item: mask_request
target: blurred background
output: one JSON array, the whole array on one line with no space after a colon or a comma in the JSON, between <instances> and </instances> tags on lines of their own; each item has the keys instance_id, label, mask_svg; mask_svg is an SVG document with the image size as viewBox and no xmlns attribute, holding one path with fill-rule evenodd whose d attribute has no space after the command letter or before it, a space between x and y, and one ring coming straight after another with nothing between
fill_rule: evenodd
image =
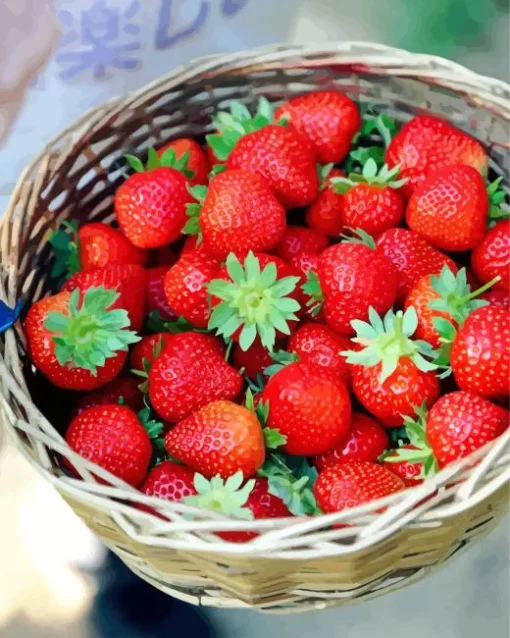
<instances>
[{"instance_id":1,"label":"blurred background","mask_svg":"<svg viewBox=\"0 0 510 638\"><path fill-rule=\"evenodd\" d=\"M450 58L482 73L508 80L510 60L509 5L505 0L263 0L0 0L0 214L4 210L20 171L52 136L87 109L104 100L140 86L196 56L283 41L369 40ZM358 606L302 616L263 616L243 611L197 610L167 598L134 578L111 557L48 485L44 483L0 434L0 638L160 638L185 632L195 638L272 638L278 636L364 638L375 631L381 636L403 637L476 638L484 634L496 638L510 637L509 521L439 575L395 594Z\"/></svg>"}]
</instances>

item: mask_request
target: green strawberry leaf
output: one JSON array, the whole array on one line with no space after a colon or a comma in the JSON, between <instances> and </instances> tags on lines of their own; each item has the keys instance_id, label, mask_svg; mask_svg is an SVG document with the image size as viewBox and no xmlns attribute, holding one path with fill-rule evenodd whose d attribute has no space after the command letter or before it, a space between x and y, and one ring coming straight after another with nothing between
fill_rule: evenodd
<instances>
[{"instance_id":1,"label":"green strawberry leaf","mask_svg":"<svg viewBox=\"0 0 510 638\"><path fill-rule=\"evenodd\" d=\"M61 281L68 278L77 272L81 270L81 263L79 255L78 220L66 221L61 222L61 227L52 233L49 240L54 256L54 261L49 275L53 279Z\"/></svg>"},{"instance_id":2,"label":"green strawberry leaf","mask_svg":"<svg viewBox=\"0 0 510 638\"><path fill-rule=\"evenodd\" d=\"M283 435L276 429L267 428L263 428L265 443L266 448L271 449L276 449L286 444L287 442L287 437Z\"/></svg>"},{"instance_id":3,"label":"green strawberry leaf","mask_svg":"<svg viewBox=\"0 0 510 638\"><path fill-rule=\"evenodd\" d=\"M244 520L253 520L253 514L247 505L248 498L255 485L254 479L248 480L243 486L244 478L242 472L240 471L224 481L218 474L209 481L202 474L196 473L194 479L194 486L197 492L197 495L185 497L182 502L189 505L206 509Z\"/></svg>"}]
</instances>

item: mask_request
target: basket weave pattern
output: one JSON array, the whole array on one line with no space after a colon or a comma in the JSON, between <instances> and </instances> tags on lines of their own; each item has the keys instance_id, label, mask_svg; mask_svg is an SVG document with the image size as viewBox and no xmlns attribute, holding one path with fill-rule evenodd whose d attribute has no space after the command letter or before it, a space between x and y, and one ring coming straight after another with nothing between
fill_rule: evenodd
<instances>
[{"instance_id":1,"label":"basket weave pattern","mask_svg":"<svg viewBox=\"0 0 510 638\"><path fill-rule=\"evenodd\" d=\"M165 592L192 603L228 607L249 606L280 613L324 608L378 595L421 578L493 528L507 511L510 476L510 432L474 455L445 470L421 486L353 510L302 520L228 521L220 515L145 496L73 453L57 430L32 401L35 371L26 358L24 334L19 324L0 341L0 406L2 417L26 458L49 480L87 525L140 576ZM63 218L111 221L113 193L124 177L117 161L126 151L137 153L179 135L202 135L208 128L212 113L237 98L251 107L262 94L276 102L313 89L338 87L360 103L371 103L402 122L423 111L441 115L485 143L491 158L491 168L508 182L508 134L510 86L478 75L445 60L365 43L343 43L324 46L272 47L235 55L204 58L178 70L126 98L112 100L88 113L49 144L22 174L3 222L0 239L0 298L12 306L21 295L27 302L39 299L51 289L46 279L51 257L46 240ZM262 534L249 544L226 544L214 531L250 529ZM58 454L70 460L84 480L70 478L60 470ZM136 509L136 504L149 505L172 522ZM107 479L110 486L99 484L90 472ZM333 530L330 525L341 522L345 526Z\"/></svg>"}]
</instances>

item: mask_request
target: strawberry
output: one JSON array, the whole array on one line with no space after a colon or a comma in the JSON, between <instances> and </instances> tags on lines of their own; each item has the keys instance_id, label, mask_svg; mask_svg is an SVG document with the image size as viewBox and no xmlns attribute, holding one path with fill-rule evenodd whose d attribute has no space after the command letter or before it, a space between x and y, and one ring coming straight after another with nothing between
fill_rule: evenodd
<instances>
[{"instance_id":1,"label":"strawberry","mask_svg":"<svg viewBox=\"0 0 510 638\"><path fill-rule=\"evenodd\" d=\"M62 291L72 292L77 288L82 295L90 288L102 287L110 291L115 291L119 294L111 309L122 309L127 311L132 327L136 330L140 330L142 326L145 312L145 270L138 265L131 264L129 265L114 265L97 268L85 272L80 271L67 280L62 287Z\"/></svg>"},{"instance_id":2,"label":"strawberry","mask_svg":"<svg viewBox=\"0 0 510 638\"><path fill-rule=\"evenodd\" d=\"M176 316L170 307L165 292L164 283L169 267L165 266L158 266L146 269L146 311L148 314L157 312L160 317L165 320L175 320Z\"/></svg>"},{"instance_id":3,"label":"strawberry","mask_svg":"<svg viewBox=\"0 0 510 638\"><path fill-rule=\"evenodd\" d=\"M284 235L286 224L285 211L261 176L242 170L228 170L212 178L208 189L201 187L192 189L201 203L189 205L187 213L190 218L185 227L185 232L203 236L204 248L208 254L218 259L224 259L233 250L242 257L250 250L261 251L270 250L276 247Z\"/></svg>"},{"instance_id":4,"label":"strawberry","mask_svg":"<svg viewBox=\"0 0 510 638\"><path fill-rule=\"evenodd\" d=\"M106 385L96 390L82 395L75 403L72 413L73 418L82 413L85 409L115 403L127 406L135 412L137 412L143 408L143 396L138 387L139 382L135 377L129 376L119 376Z\"/></svg>"},{"instance_id":5,"label":"strawberry","mask_svg":"<svg viewBox=\"0 0 510 638\"><path fill-rule=\"evenodd\" d=\"M133 244L141 248L155 248L163 246L174 241L179 237L186 222L186 206L193 200L187 188L188 180L182 163L179 159L173 167L165 165L166 155L160 160L154 150L150 148L148 164L145 170L140 160L132 156L126 156L131 165L137 172L129 176L123 184L116 191L114 201L115 214L122 231Z\"/></svg>"},{"instance_id":6,"label":"strawberry","mask_svg":"<svg viewBox=\"0 0 510 638\"><path fill-rule=\"evenodd\" d=\"M256 256L250 252L242 265L233 253L229 254L226 261L226 270L219 273L219 278L211 281L207 286L207 290L212 296L212 304L214 308L209 321L208 328L224 338L230 337L239 343L241 349L246 350L252 345L258 335L263 346L269 349L273 348L278 332L281 336L290 334L289 322L296 321L297 317L294 313L300 310L300 304L293 296L299 277L293 275L293 269L279 258L260 253Z\"/></svg>"},{"instance_id":7,"label":"strawberry","mask_svg":"<svg viewBox=\"0 0 510 638\"><path fill-rule=\"evenodd\" d=\"M165 447L170 454L196 471L209 478L218 475L226 479L240 471L245 479L251 476L264 464L265 452L264 437L261 426L255 414L244 407L228 401L221 400L208 403L180 422L168 432L165 438Z\"/></svg>"},{"instance_id":8,"label":"strawberry","mask_svg":"<svg viewBox=\"0 0 510 638\"><path fill-rule=\"evenodd\" d=\"M315 485L314 490L318 505L324 513L333 513L365 504L377 499L385 497L405 489L405 483L387 468L377 464L364 461L351 461L347 463L333 466L320 473Z\"/></svg>"},{"instance_id":9,"label":"strawberry","mask_svg":"<svg viewBox=\"0 0 510 638\"><path fill-rule=\"evenodd\" d=\"M438 367L427 359L435 357L435 353L428 342L411 340L417 326L417 314L411 306L405 313L388 311L383 320L371 307L369 314L370 323L359 321L353 322L358 336L352 340L364 349L344 352L347 363L352 364L352 382L353 392L362 405L382 423L387 427L400 427L405 416L414 414L414 406L421 405L424 401L429 407L439 395L439 382L433 371Z\"/></svg>"},{"instance_id":10,"label":"strawberry","mask_svg":"<svg viewBox=\"0 0 510 638\"><path fill-rule=\"evenodd\" d=\"M490 304L497 307L510 311L510 293L502 290L491 290L481 295L480 294L480 299L486 300Z\"/></svg>"},{"instance_id":11,"label":"strawberry","mask_svg":"<svg viewBox=\"0 0 510 638\"><path fill-rule=\"evenodd\" d=\"M149 369L157 358L172 339L172 334L164 332L145 336L135 345L130 354L130 365L133 370L142 371Z\"/></svg>"},{"instance_id":12,"label":"strawberry","mask_svg":"<svg viewBox=\"0 0 510 638\"><path fill-rule=\"evenodd\" d=\"M392 265L380 251L376 250L372 239L371 247L362 243L340 243L326 249L320 256L316 276L312 274L302 290L318 301L323 300L324 317L328 325L341 336L351 336L354 332L350 322L356 319L363 320L367 318L370 305L379 312L384 312L392 306L396 296L396 274Z\"/></svg>"},{"instance_id":13,"label":"strawberry","mask_svg":"<svg viewBox=\"0 0 510 638\"><path fill-rule=\"evenodd\" d=\"M218 350L219 346L215 344L217 340L209 335L189 332L174 335L151 367L149 374L149 395L152 406L161 417L170 422L180 421L209 403L221 399L232 400L241 392L242 378L224 359Z\"/></svg>"},{"instance_id":14,"label":"strawberry","mask_svg":"<svg viewBox=\"0 0 510 638\"><path fill-rule=\"evenodd\" d=\"M484 179L476 169L466 165L451 165L431 174L414 191L409 200L406 212L406 220L410 229L418 233L435 248L448 251L463 251L472 249L482 241L488 221L489 202Z\"/></svg>"},{"instance_id":15,"label":"strawberry","mask_svg":"<svg viewBox=\"0 0 510 638\"><path fill-rule=\"evenodd\" d=\"M352 413L350 434L339 445L313 459L314 466L321 472L327 468L339 464L355 461L363 461L376 462L380 455L389 447L389 438L384 428L376 421L368 415L361 413Z\"/></svg>"},{"instance_id":16,"label":"strawberry","mask_svg":"<svg viewBox=\"0 0 510 638\"><path fill-rule=\"evenodd\" d=\"M491 228L487 233L481 242L474 249L471 256L471 261L472 267L478 279L483 283L487 282L498 276L500 277L499 281L493 285L496 290L503 290L510 294L510 220L499 221L493 228Z\"/></svg>"},{"instance_id":17,"label":"strawberry","mask_svg":"<svg viewBox=\"0 0 510 638\"><path fill-rule=\"evenodd\" d=\"M456 391L444 395L438 399L428 414L426 425L426 435L440 468L468 455L472 452L501 435L508 428L509 418L508 411L470 392Z\"/></svg>"},{"instance_id":18,"label":"strawberry","mask_svg":"<svg viewBox=\"0 0 510 638\"><path fill-rule=\"evenodd\" d=\"M322 233L309 228L298 226L288 225L282 239L275 250L276 254L289 263L295 257L302 253L311 254L319 254L328 246L328 238Z\"/></svg>"},{"instance_id":19,"label":"strawberry","mask_svg":"<svg viewBox=\"0 0 510 638\"><path fill-rule=\"evenodd\" d=\"M66 441L73 451L131 485L136 486L142 482L147 472L152 454L152 446L148 434L140 422L135 412L127 407L116 404L107 404L99 406L88 408L72 421L66 433Z\"/></svg>"},{"instance_id":20,"label":"strawberry","mask_svg":"<svg viewBox=\"0 0 510 638\"><path fill-rule=\"evenodd\" d=\"M61 293L41 300L32 305L27 314L24 326L30 358L36 367L55 385L60 388L85 391L95 389L105 385L114 379L124 366L129 344L137 342L140 338L134 332L127 330L130 324L126 310L114 309L119 293L101 288L91 288L82 295L81 301L79 291Z\"/></svg>"},{"instance_id":21,"label":"strawberry","mask_svg":"<svg viewBox=\"0 0 510 638\"><path fill-rule=\"evenodd\" d=\"M343 382L318 366L297 362L285 366L270 378L262 394L262 400L269 403L269 413L267 424L269 428L278 430L288 440L281 448L289 454L304 456L320 454L340 443L349 432L351 413L351 407L348 393Z\"/></svg>"},{"instance_id":22,"label":"strawberry","mask_svg":"<svg viewBox=\"0 0 510 638\"><path fill-rule=\"evenodd\" d=\"M348 349L352 345L349 339L338 335L326 326L318 323L302 324L290 338L288 344L288 350L297 354L300 360L308 364L317 365L328 371L348 385L350 381L350 367L340 353Z\"/></svg>"},{"instance_id":23,"label":"strawberry","mask_svg":"<svg viewBox=\"0 0 510 638\"><path fill-rule=\"evenodd\" d=\"M335 168L328 170L331 166L322 167L327 170L326 176L322 177L318 194L314 201L310 204L306 212L306 223L311 228L324 233L332 237L338 237L342 232L344 226L343 221L343 207L344 195L335 191L333 179L346 176L341 170ZM322 169L321 176L326 172Z\"/></svg>"},{"instance_id":24,"label":"strawberry","mask_svg":"<svg viewBox=\"0 0 510 638\"><path fill-rule=\"evenodd\" d=\"M336 163L341 161L347 154L354 136L361 126L361 120L358 107L349 97L339 91L318 91L294 97L280 106L275 113L276 118L289 120L300 133L308 138L313 146L317 159L322 163Z\"/></svg>"},{"instance_id":25,"label":"strawberry","mask_svg":"<svg viewBox=\"0 0 510 638\"><path fill-rule=\"evenodd\" d=\"M396 166L390 171L385 164L379 171L376 162L370 158L364 165L362 174L353 173L348 178L340 177L332 179L333 187L336 193L343 195L342 210L342 222L345 227L360 229L369 234L376 236L388 229L399 225L404 217L404 199L399 190L405 183L406 179L398 179L399 170Z\"/></svg>"},{"instance_id":26,"label":"strawberry","mask_svg":"<svg viewBox=\"0 0 510 638\"><path fill-rule=\"evenodd\" d=\"M435 171L454 164L460 164L471 166L483 175L487 172L487 155L484 149L476 140L447 122L437 117L426 115L421 115L411 120L393 137L386 152L386 162L390 168L399 165L402 178L409 179L403 190L408 197L418 186Z\"/></svg>"},{"instance_id":27,"label":"strawberry","mask_svg":"<svg viewBox=\"0 0 510 638\"><path fill-rule=\"evenodd\" d=\"M252 118L244 105L236 102L230 102L231 113L219 112L212 121L219 133L207 136L207 140L220 160L225 161L228 169L242 169L261 176L285 208L292 208L306 206L314 200L318 191L318 182L315 153L313 147L307 138L301 135L291 126L287 126L282 123L273 124L273 108L265 98L261 98L256 115ZM259 250L266 250L260 246Z\"/></svg>"},{"instance_id":28,"label":"strawberry","mask_svg":"<svg viewBox=\"0 0 510 638\"><path fill-rule=\"evenodd\" d=\"M376 244L379 252L383 253L392 264L397 272L397 301L402 303L415 282L423 276L429 274L439 274L445 264L453 273L457 273L457 266L453 260L431 246L418 234L402 228L392 228L382 233L378 238Z\"/></svg>"},{"instance_id":29,"label":"strawberry","mask_svg":"<svg viewBox=\"0 0 510 638\"><path fill-rule=\"evenodd\" d=\"M274 362L269 351L266 347L262 345L260 338L257 338L247 350L243 350L238 344L234 347L233 356L233 363L235 368L239 370L243 370L243 376L254 379Z\"/></svg>"},{"instance_id":30,"label":"strawberry","mask_svg":"<svg viewBox=\"0 0 510 638\"><path fill-rule=\"evenodd\" d=\"M181 256L177 263L167 271L164 281L164 290L168 305L171 311L176 315L185 318L194 328L206 328L211 314L206 285L214 278L218 271L218 263L213 259L194 252Z\"/></svg>"},{"instance_id":31,"label":"strawberry","mask_svg":"<svg viewBox=\"0 0 510 638\"><path fill-rule=\"evenodd\" d=\"M196 495L196 490L194 486L194 479L195 473L190 469L171 461L164 461L153 468L149 473L140 489L145 495L157 497L165 500L178 502L187 497Z\"/></svg>"},{"instance_id":32,"label":"strawberry","mask_svg":"<svg viewBox=\"0 0 510 638\"><path fill-rule=\"evenodd\" d=\"M421 484L425 481L422 477L423 463L419 461L415 463L411 460L402 459L400 460L396 451L390 451L382 460L383 465L389 469L392 473L401 478L407 487L413 487ZM411 444L401 446L400 450L411 451L415 451L419 448Z\"/></svg>"},{"instance_id":33,"label":"strawberry","mask_svg":"<svg viewBox=\"0 0 510 638\"><path fill-rule=\"evenodd\" d=\"M191 186L206 184L208 180L208 176L211 166L208 158L199 144L193 138L179 138L166 144L158 151L158 155L163 161L166 153L173 151L176 160L185 160L186 169L194 175L189 177L189 182ZM167 157L171 166L175 161L170 153Z\"/></svg>"},{"instance_id":34,"label":"strawberry","mask_svg":"<svg viewBox=\"0 0 510 638\"><path fill-rule=\"evenodd\" d=\"M456 383L461 389L491 399L503 398L509 396L510 360L510 312L492 305L487 305L472 312L458 331L453 341L451 352L451 365Z\"/></svg>"},{"instance_id":35,"label":"strawberry","mask_svg":"<svg viewBox=\"0 0 510 638\"><path fill-rule=\"evenodd\" d=\"M306 283L309 278L314 278L317 274L319 259L319 254L302 253L291 259L290 263L294 270L301 275L299 284L297 290L299 294L298 300L301 306L301 313L311 320L322 320L322 312L320 306L317 305L312 295L307 294L304 289Z\"/></svg>"}]
</instances>

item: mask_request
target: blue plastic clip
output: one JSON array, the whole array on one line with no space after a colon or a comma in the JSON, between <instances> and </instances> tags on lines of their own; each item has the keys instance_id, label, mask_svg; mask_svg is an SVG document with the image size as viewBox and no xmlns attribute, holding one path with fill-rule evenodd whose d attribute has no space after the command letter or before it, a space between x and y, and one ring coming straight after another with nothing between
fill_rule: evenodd
<instances>
[{"instance_id":1,"label":"blue plastic clip","mask_svg":"<svg viewBox=\"0 0 510 638\"><path fill-rule=\"evenodd\" d=\"M21 299L17 301L16 306L12 309L4 302L0 300L0 334L3 333L14 325L18 319L23 305L23 301Z\"/></svg>"}]
</instances>

